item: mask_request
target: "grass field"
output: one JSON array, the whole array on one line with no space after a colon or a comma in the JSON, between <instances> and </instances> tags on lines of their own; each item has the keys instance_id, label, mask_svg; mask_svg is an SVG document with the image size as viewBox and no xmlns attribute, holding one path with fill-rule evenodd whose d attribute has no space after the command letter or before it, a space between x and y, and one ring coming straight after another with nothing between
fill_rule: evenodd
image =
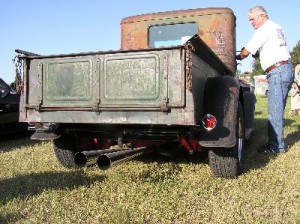
<instances>
[{"instance_id":1,"label":"grass field","mask_svg":"<svg viewBox=\"0 0 300 224\"><path fill-rule=\"evenodd\" d=\"M245 173L234 179L215 178L211 173L206 158L191 156L184 152L180 158L167 158L160 156L152 157L145 155L134 160L117 165L106 171L102 171L96 167L92 167L76 170L62 168L54 156L51 142L40 142L32 141L27 137L18 137L8 140L1 140L0 145L0 223L65 223L185 223L300 223L300 117L295 116L290 118L286 116L285 136L288 147L287 153L279 155L257 154L257 147L267 141L266 111L267 99L259 96L256 107L256 130L246 147ZM286 110L287 116L290 106L289 101Z\"/></svg>"}]
</instances>

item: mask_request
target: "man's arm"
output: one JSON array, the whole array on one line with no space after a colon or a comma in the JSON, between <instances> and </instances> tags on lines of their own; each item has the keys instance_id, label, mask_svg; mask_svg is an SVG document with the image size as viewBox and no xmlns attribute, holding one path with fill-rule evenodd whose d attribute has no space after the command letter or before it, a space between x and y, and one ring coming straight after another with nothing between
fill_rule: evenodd
<instances>
[{"instance_id":1,"label":"man's arm","mask_svg":"<svg viewBox=\"0 0 300 224\"><path fill-rule=\"evenodd\" d=\"M243 47L241 50L240 54L236 55L236 60L241 60L249 56L251 53Z\"/></svg>"}]
</instances>

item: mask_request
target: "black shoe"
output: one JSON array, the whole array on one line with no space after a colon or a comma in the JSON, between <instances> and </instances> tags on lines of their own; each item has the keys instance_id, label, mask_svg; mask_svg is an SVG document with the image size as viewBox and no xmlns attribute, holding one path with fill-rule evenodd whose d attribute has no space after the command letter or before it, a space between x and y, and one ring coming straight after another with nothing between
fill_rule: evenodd
<instances>
[{"instance_id":1,"label":"black shoe","mask_svg":"<svg viewBox=\"0 0 300 224\"><path fill-rule=\"evenodd\" d=\"M261 146L258 150L259 153L270 153L272 154L283 153L286 151L283 149L279 149L273 145L269 143L264 144L266 145Z\"/></svg>"}]
</instances>

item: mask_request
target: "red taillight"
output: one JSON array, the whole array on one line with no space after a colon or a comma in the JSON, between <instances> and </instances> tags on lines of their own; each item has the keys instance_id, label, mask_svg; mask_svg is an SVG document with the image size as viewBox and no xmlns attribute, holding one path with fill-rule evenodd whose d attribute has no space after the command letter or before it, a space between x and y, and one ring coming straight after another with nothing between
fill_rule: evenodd
<instances>
[{"instance_id":1,"label":"red taillight","mask_svg":"<svg viewBox=\"0 0 300 224\"><path fill-rule=\"evenodd\" d=\"M93 138L93 142L95 145L99 145L98 139L97 138Z\"/></svg>"},{"instance_id":2,"label":"red taillight","mask_svg":"<svg viewBox=\"0 0 300 224\"><path fill-rule=\"evenodd\" d=\"M210 114L208 114L204 116L202 120L203 127L207 130L209 131L216 127L217 122L216 117Z\"/></svg>"}]
</instances>

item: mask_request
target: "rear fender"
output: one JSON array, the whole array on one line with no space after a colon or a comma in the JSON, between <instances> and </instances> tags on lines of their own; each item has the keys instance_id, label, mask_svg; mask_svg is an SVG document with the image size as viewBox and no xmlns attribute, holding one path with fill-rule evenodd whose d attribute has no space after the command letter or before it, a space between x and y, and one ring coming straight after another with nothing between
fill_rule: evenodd
<instances>
[{"instance_id":1,"label":"rear fender","mask_svg":"<svg viewBox=\"0 0 300 224\"><path fill-rule=\"evenodd\" d=\"M256 99L255 94L249 91L243 91L243 101L244 109L245 127L247 129L254 129L255 127L254 119L255 107Z\"/></svg>"},{"instance_id":2,"label":"rear fender","mask_svg":"<svg viewBox=\"0 0 300 224\"><path fill-rule=\"evenodd\" d=\"M203 109L204 115L211 114L215 116L217 120L217 124L215 128L209 131L202 129L200 140L200 145L207 147L224 147L228 148L233 147L236 143L236 136L237 114L239 98L239 86L237 81L234 77L230 76L224 76L218 77L207 78L205 86L204 93Z\"/></svg>"}]
</instances>

